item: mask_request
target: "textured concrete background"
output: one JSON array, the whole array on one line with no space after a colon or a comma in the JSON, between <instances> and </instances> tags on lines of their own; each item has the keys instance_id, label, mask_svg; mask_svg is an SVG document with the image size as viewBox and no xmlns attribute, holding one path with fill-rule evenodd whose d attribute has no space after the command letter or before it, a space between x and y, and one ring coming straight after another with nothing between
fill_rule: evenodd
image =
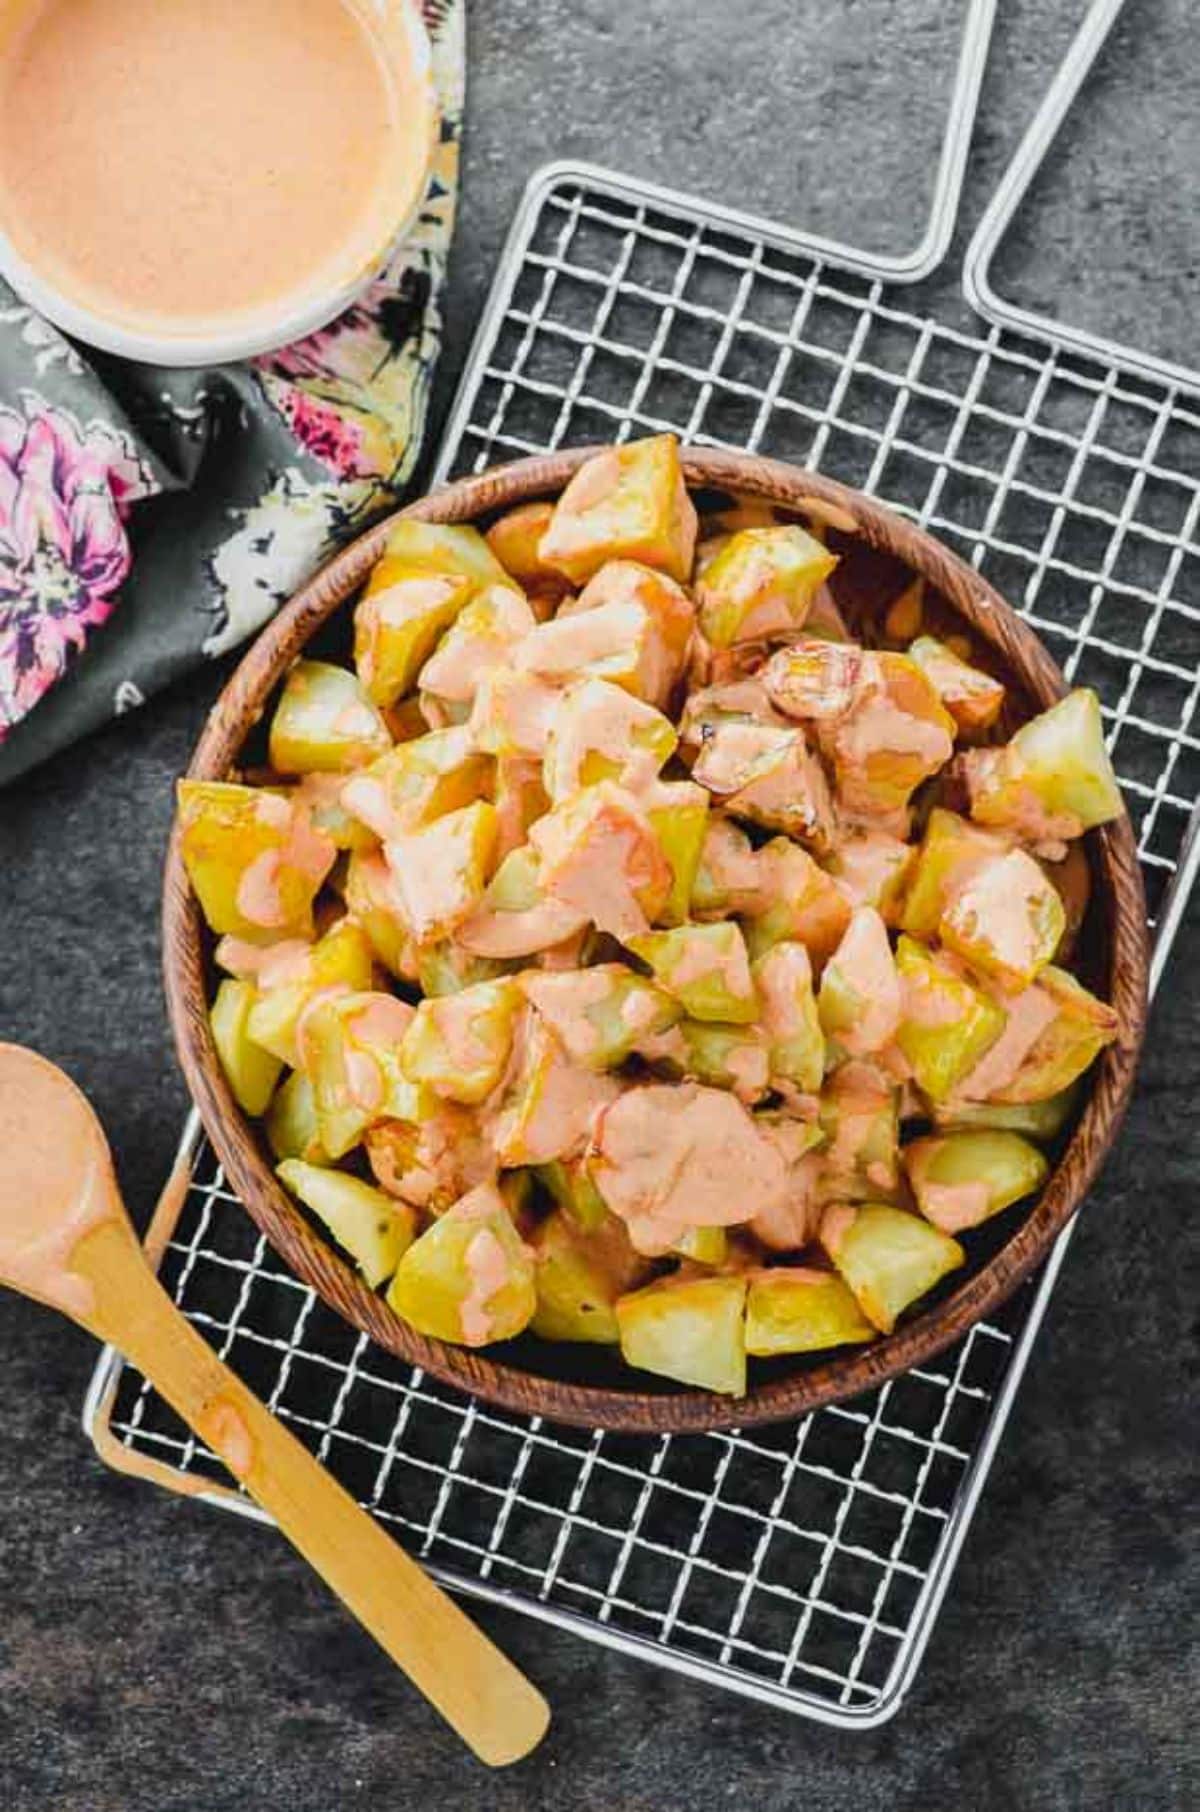
<instances>
[{"instance_id":1,"label":"textured concrete background","mask_svg":"<svg viewBox=\"0 0 1200 1812\"><path fill-rule=\"evenodd\" d=\"M1180 939L1127 1130L1080 1231L915 1691L897 1722L875 1734L842 1736L692 1685L498 1612L482 1619L552 1697L557 1722L535 1759L497 1778L473 1766L275 1537L105 1472L78 1433L78 1411L94 1352L85 1337L28 1304L0 1301L0 1806L7 1812L333 1812L361 1805L481 1812L676 1812L752 1801L763 1812L914 1812L940 1802L975 1809L1185 1809L1200 1803L1195 1737L1194 1402L1195 1237L1188 1253L1188 1204L1200 1181L1194 1102L1200 1061L1195 914ZM868 244L898 249L916 239L952 54L955 7L930 0L646 0L634 9L588 0L478 0L472 4L467 159L440 397L444 407L521 186L547 157L578 153ZM65 1063L89 1090L108 1123L130 1200L144 1213L174 1145L184 1097L169 1055L158 978L156 897L172 776L183 766L217 682L209 675L64 756L0 804L0 1029ZM1195 360L1197 122L1187 0L1131 0L1097 90L1000 269L1022 299ZM1082 12L1074 0L1011 0L1001 10L963 218L973 223ZM934 299L953 309L957 248Z\"/></svg>"}]
</instances>

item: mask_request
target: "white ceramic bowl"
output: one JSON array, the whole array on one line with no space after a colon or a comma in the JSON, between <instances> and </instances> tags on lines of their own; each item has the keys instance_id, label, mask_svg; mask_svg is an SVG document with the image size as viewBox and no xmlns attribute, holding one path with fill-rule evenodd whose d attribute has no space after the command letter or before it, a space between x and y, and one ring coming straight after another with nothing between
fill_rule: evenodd
<instances>
[{"instance_id":1,"label":"white ceramic bowl","mask_svg":"<svg viewBox=\"0 0 1200 1812\"><path fill-rule=\"evenodd\" d=\"M225 363L255 356L296 340L327 324L351 304L374 279L407 236L425 197L438 138L439 116L430 45L417 0L360 0L370 15L385 56L404 62L407 85L427 112L419 138L422 150L396 192L375 242L364 255L361 244L346 247L341 265L323 271L319 282L204 331L141 330L97 312L65 294L24 258L0 225L0 273L25 301L68 335L106 352L159 366L188 367Z\"/></svg>"}]
</instances>

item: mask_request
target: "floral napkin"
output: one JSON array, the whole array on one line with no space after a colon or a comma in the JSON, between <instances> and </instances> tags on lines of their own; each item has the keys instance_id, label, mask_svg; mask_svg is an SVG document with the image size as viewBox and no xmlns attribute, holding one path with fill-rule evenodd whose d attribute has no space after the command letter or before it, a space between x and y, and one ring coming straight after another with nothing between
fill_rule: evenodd
<instances>
[{"instance_id":1,"label":"floral napkin","mask_svg":"<svg viewBox=\"0 0 1200 1812\"><path fill-rule=\"evenodd\" d=\"M115 714L131 709L205 657L220 655L253 633L329 553L397 500L416 462L440 330L439 295L453 222L463 101L464 0L424 0L443 120L430 191L412 233L385 273L334 324L285 349L250 362L201 370L168 370L122 361L73 345L0 283L0 786Z\"/></svg>"}]
</instances>

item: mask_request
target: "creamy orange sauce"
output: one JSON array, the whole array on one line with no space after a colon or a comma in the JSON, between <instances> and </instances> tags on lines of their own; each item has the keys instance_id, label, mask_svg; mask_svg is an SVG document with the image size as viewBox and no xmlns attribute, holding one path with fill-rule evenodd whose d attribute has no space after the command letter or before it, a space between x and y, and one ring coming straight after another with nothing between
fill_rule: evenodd
<instances>
[{"instance_id":1,"label":"creamy orange sauce","mask_svg":"<svg viewBox=\"0 0 1200 1812\"><path fill-rule=\"evenodd\" d=\"M951 925L988 953L1000 973L1008 971L1014 984L1029 977L1037 966L1040 942L1033 911L1051 885L1033 859L1018 849L985 861L958 887L948 908Z\"/></svg>"},{"instance_id":2,"label":"creamy orange sauce","mask_svg":"<svg viewBox=\"0 0 1200 1812\"><path fill-rule=\"evenodd\" d=\"M218 943L215 954L217 964L238 979L254 981L261 988L268 989L302 979L308 970L312 946L301 940L287 940L271 945L256 945L227 934Z\"/></svg>"},{"instance_id":3,"label":"creamy orange sauce","mask_svg":"<svg viewBox=\"0 0 1200 1812\"><path fill-rule=\"evenodd\" d=\"M499 1240L490 1228L484 1227L477 1232L466 1247L463 1260L470 1280L470 1287L460 1306L460 1323L464 1342L469 1345L484 1345L491 1338L493 1322L487 1306L508 1281L508 1262Z\"/></svg>"},{"instance_id":4,"label":"creamy orange sauce","mask_svg":"<svg viewBox=\"0 0 1200 1812\"><path fill-rule=\"evenodd\" d=\"M981 1178L953 1184L938 1184L922 1179L919 1193L920 1205L925 1217L944 1232L952 1234L978 1225L988 1217L990 1206L990 1194L987 1182Z\"/></svg>"},{"instance_id":5,"label":"creamy orange sauce","mask_svg":"<svg viewBox=\"0 0 1200 1812\"><path fill-rule=\"evenodd\" d=\"M904 1000L884 921L873 907L858 907L832 961L847 979L861 1002L861 1009L854 1024L839 1031L838 1040L851 1055L867 1055L885 1048L894 1038L902 1017Z\"/></svg>"},{"instance_id":6,"label":"creamy orange sauce","mask_svg":"<svg viewBox=\"0 0 1200 1812\"><path fill-rule=\"evenodd\" d=\"M558 812L542 818L531 828L529 840L540 857L540 873L547 893L616 938L625 939L645 932L649 925L640 897L649 890L668 891L671 871L635 796L607 781L589 790L595 808L584 821Z\"/></svg>"},{"instance_id":7,"label":"creamy orange sauce","mask_svg":"<svg viewBox=\"0 0 1200 1812\"><path fill-rule=\"evenodd\" d=\"M61 0L27 0L0 56L0 221L23 257L69 298L127 326L188 332L236 319L337 282L384 249L396 206L412 195L423 170L430 127L429 103L401 57L383 57L363 13L340 0Z\"/></svg>"},{"instance_id":8,"label":"creamy orange sauce","mask_svg":"<svg viewBox=\"0 0 1200 1812\"><path fill-rule=\"evenodd\" d=\"M798 1251L813 1238L819 1211L817 1192L822 1167L820 1155L811 1151L791 1166L786 1194L760 1208L749 1223L749 1228L765 1246L775 1251Z\"/></svg>"},{"instance_id":9,"label":"creamy orange sauce","mask_svg":"<svg viewBox=\"0 0 1200 1812\"><path fill-rule=\"evenodd\" d=\"M249 924L271 930L287 924L287 912L282 897L283 881L289 872L310 883L314 893L335 859L336 849L331 839L314 828L307 810L268 793L262 793L256 808L260 820L285 832L285 840L278 847L267 849L247 865L239 880L235 898L237 909Z\"/></svg>"},{"instance_id":10,"label":"creamy orange sauce","mask_svg":"<svg viewBox=\"0 0 1200 1812\"><path fill-rule=\"evenodd\" d=\"M392 1047L399 1046L414 1016L414 1010L411 1005L393 996L382 993L374 993L363 1007L356 1012L347 1027L351 1037L365 1044Z\"/></svg>"},{"instance_id":11,"label":"creamy orange sauce","mask_svg":"<svg viewBox=\"0 0 1200 1812\"><path fill-rule=\"evenodd\" d=\"M513 648L535 627L536 619L523 597L509 586L492 585L477 597L421 669L420 681L422 689L454 702L471 703L484 676L505 664Z\"/></svg>"},{"instance_id":12,"label":"creamy orange sauce","mask_svg":"<svg viewBox=\"0 0 1200 1812\"><path fill-rule=\"evenodd\" d=\"M765 1211L787 1193L788 1169L776 1146L762 1135L744 1106L726 1091L694 1085L651 1085L627 1089L598 1119L592 1175L608 1206L626 1222L634 1248L649 1255L668 1251L690 1226L728 1226L747 1220L752 1213Z\"/></svg>"},{"instance_id":13,"label":"creamy orange sauce","mask_svg":"<svg viewBox=\"0 0 1200 1812\"><path fill-rule=\"evenodd\" d=\"M985 1101L1014 1080L1025 1058L1057 1015L1057 1008L1050 995L1035 985L1002 1000L1009 1017L999 1037L954 1091L955 1098L970 1101Z\"/></svg>"},{"instance_id":14,"label":"creamy orange sauce","mask_svg":"<svg viewBox=\"0 0 1200 1812\"><path fill-rule=\"evenodd\" d=\"M0 1279L85 1322L96 1306L93 1284L72 1268L73 1252L91 1231L121 1213L107 1144L87 1102L70 1081L50 1063L28 1051L0 1044L0 1143L5 1155L0 1170Z\"/></svg>"}]
</instances>

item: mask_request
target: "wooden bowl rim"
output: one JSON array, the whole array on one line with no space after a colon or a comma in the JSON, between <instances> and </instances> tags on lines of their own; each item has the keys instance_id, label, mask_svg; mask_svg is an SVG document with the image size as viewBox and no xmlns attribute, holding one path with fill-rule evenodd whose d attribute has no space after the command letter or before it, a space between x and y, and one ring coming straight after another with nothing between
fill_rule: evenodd
<instances>
[{"instance_id":1,"label":"wooden bowl rim","mask_svg":"<svg viewBox=\"0 0 1200 1812\"><path fill-rule=\"evenodd\" d=\"M1128 1104L1145 1024L1149 948L1142 879L1128 814L1090 835L1108 933L1107 994L1118 1016L1119 1034L1091 1071L1091 1090L1074 1132L1038 1200L998 1252L940 1302L873 1344L753 1387L744 1398L730 1399L692 1388L663 1393L578 1385L547 1377L420 1335L398 1318L306 1221L278 1183L220 1070L208 1024L202 921L182 867L177 819L171 830L163 892L164 979L172 1030L187 1082L226 1177L262 1232L294 1273L351 1323L402 1359L493 1405L583 1427L632 1432L715 1431L798 1417L820 1406L856 1397L937 1354L1002 1304L1046 1254L1098 1173ZM557 493L595 446L527 458L451 483L376 525L336 556L285 605L253 642L213 708L190 762L189 777L216 779L226 775L279 680L315 630L358 589L382 550L391 524L401 516L441 522L469 521L520 502ZM1048 651L981 574L936 539L874 500L830 479L755 455L690 448L681 454L689 488L745 493L796 511L817 514L926 576L1043 707L1062 695L1066 684Z\"/></svg>"}]
</instances>

